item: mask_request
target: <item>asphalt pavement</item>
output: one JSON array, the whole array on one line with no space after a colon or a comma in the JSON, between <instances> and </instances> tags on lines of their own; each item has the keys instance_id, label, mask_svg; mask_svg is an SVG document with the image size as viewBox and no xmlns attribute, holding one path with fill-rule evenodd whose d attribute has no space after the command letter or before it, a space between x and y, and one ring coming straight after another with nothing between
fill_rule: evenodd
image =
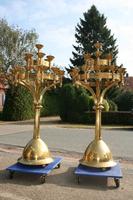
<instances>
[{"instance_id":1,"label":"asphalt pavement","mask_svg":"<svg viewBox=\"0 0 133 200\"><path fill-rule=\"evenodd\" d=\"M89 144L94 138L94 127L85 126L77 125L74 126L69 124L61 124L59 119L60 118L57 117L53 118L42 118L41 125L41 129L40 133L41 137L46 144L47 144L50 149L56 151L56 150L83 153ZM109 128L103 128L102 131L102 137L104 141L109 147L114 157L119 159L120 158L128 160L133 160L133 130L126 129L122 127L117 129L111 128L107 127ZM33 120L28 121L9 123L1 123L0 126L0 144L20 146L20 147L24 147L32 137L33 131Z\"/></svg>"},{"instance_id":2,"label":"asphalt pavement","mask_svg":"<svg viewBox=\"0 0 133 200\"><path fill-rule=\"evenodd\" d=\"M89 200L87 199L94 200L133 200L133 150L132 146L133 138L133 131L123 127L117 127L117 129L110 127L104 127L102 131L103 139L110 148L113 153L114 158L119 159L123 175L123 179L120 180L120 187L116 190L114 181L111 177L107 179L94 177L82 177L80 185L78 184L74 171L79 162L79 160L88 144L94 139L94 127L79 125L61 124L59 118L46 118L41 120L41 137L47 144L52 153L53 156L62 156L63 160L60 169L56 169L51 172L47 178L45 184L40 184L39 176L30 174L15 173L13 179L9 179L9 175L7 170L5 170L8 166L14 164L21 155L23 148L32 137L33 131L33 120L21 122L5 122L7 123L0 122L0 200L71 200Z\"/></svg>"}]
</instances>

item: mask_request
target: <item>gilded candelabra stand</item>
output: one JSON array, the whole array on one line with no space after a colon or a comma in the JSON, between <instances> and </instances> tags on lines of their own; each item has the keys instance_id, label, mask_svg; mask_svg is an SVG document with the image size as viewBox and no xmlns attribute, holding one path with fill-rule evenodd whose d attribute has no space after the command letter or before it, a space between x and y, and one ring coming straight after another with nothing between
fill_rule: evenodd
<instances>
[{"instance_id":1,"label":"gilded candelabra stand","mask_svg":"<svg viewBox=\"0 0 133 200\"><path fill-rule=\"evenodd\" d=\"M62 80L64 73L64 71L59 69L58 67L54 67L50 64L54 58L54 56L50 55L46 56L45 62L43 58L45 54L40 51L44 45L38 44L36 46L37 50L36 56L35 60L32 53L25 53L25 56L26 66L17 66L13 67L7 72L2 75L2 73L1 72L1 76L11 84L14 85L18 85L18 84L22 85L28 89L31 93L33 97L34 103L35 116L34 117L34 128L33 137L25 147L22 154L22 157L19 158L17 162L28 165L44 165L53 162L53 159L47 146L42 140L40 137L40 112L42 105L42 98L45 92L49 90L59 84L60 85L62 84ZM48 65L44 64L47 63Z\"/></svg>"},{"instance_id":2,"label":"gilded candelabra stand","mask_svg":"<svg viewBox=\"0 0 133 200\"><path fill-rule=\"evenodd\" d=\"M103 99L105 95L106 92L112 87L116 85L123 84L124 82L124 75L126 71L125 68L119 67L112 64L112 55L110 54L107 55L106 59L101 59L100 57L102 53L101 48L102 48L102 44L98 42L95 45L96 51L93 56L93 59L91 54L87 53L84 54L84 65L83 65L79 68L75 67L70 70L70 75L73 80L74 84L78 86L81 86L90 92L94 99L94 108L96 112L95 129L95 136L94 140L90 143L86 149L82 159L80 161L81 164L89 167L103 168L112 167L116 165L116 163L113 159L111 151L102 139L101 132L101 114L103 107Z\"/></svg>"}]
</instances>

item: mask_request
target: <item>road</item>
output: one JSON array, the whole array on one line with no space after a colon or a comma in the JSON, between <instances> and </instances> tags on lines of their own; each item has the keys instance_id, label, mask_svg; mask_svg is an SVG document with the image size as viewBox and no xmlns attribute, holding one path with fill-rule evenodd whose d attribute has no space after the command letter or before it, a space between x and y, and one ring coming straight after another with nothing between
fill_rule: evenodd
<instances>
[{"instance_id":1,"label":"road","mask_svg":"<svg viewBox=\"0 0 133 200\"><path fill-rule=\"evenodd\" d=\"M84 152L89 143L93 140L94 136L94 129L90 128L69 128L71 127L65 128L61 127L55 124L51 125L46 124L46 125L42 124L44 125L41 125L41 138L45 141L49 148L49 149L54 150L78 152L80 153ZM125 130L103 129L102 132L103 139L109 147L114 157L133 160L133 131L129 130ZM21 123L11 124L6 123L0 125L0 144L4 144L20 146L24 147L27 143L32 137L33 127L32 123L30 124L25 124Z\"/></svg>"}]
</instances>

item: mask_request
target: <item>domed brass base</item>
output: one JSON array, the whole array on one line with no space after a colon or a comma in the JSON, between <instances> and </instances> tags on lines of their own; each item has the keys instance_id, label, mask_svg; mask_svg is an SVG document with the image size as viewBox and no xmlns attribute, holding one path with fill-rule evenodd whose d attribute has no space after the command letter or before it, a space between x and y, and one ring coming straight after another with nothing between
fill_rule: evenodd
<instances>
[{"instance_id":1,"label":"domed brass base","mask_svg":"<svg viewBox=\"0 0 133 200\"><path fill-rule=\"evenodd\" d=\"M102 168L106 168L115 166L116 164L113 160L112 155L108 147L103 140L95 140L91 142L87 148L82 159L79 162L83 165L90 166L88 167Z\"/></svg>"},{"instance_id":2,"label":"domed brass base","mask_svg":"<svg viewBox=\"0 0 133 200\"><path fill-rule=\"evenodd\" d=\"M26 146L23 151L23 153L22 157L18 159L18 162L23 164L30 165L43 165L48 164L52 162L53 162L53 158L50 155L50 153L46 144L39 138L35 139L33 138Z\"/></svg>"}]
</instances>

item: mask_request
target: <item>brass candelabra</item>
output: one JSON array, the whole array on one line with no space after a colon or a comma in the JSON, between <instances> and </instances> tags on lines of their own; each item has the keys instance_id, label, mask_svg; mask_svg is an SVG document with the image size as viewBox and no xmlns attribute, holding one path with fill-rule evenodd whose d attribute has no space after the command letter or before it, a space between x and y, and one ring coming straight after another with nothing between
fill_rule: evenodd
<instances>
[{"instance_id":1,"label":"brass candelabra","mask_svg":"<svg viewBox=\"0 0 133 200\"><path fill-rule=\"evenodd\" d=\"M70 75L73 80L74 84L82 87L89 91L92 95L94 99L94 107L96 112L95 129L95 139L90 143L86 149L82 159L80 161L81 164L92 167L101 168L111 167L115 165L116 164L114 160L113 159L111 151L102 139L101 132L101 112L103 108L103 99L105 95L106 92L112 87L116 85L123 84L124 84L124 75L126 72L125 68L119 67L112 64L112 55L110 54L107 55L106 59L101 59L100 57L102 53L101 48L102 48L102 44L98 42L95 45L96 51L93 56L89 53L85 53L84 56L84 65L83 65L79 68L75 67L70 70Z\"/></svg>"},{"instance_id":2,"label":"brass candelabra","mask_svg":"<svg viewBox=\"0 0 133 200\"><path fill-rule=\"evenodd\" d=\"M33 58L33 54L31 53L25 53L25 56L26 66L15 66L11 68L8 72L4 73L1 72L1 77L6 80L11 84L14 85L18 85L18 84L22 85L28 89L31 93L33 97L34 101L35 116L34 119L34 128L33 137L25 147L22 154L22 157L18 159L18 162L28 165L43 165L51 163L53 160L51 156L50 152L47 146L42 140L40 137L40 112L42 105L42 98L45 92L49 90L59 84L60 86L62 83L62 79L64 75L64 71L59 69L58 67L54 67L50 64L54 58L54 56L50 55L46 56L46 57L45 61L43 58L45 54L40 51L42 49L43 45L39 44L36 44L37 51L36 56L36 58ZM47 65L43 63L48 63L48 65Z\"/></svg>"}]
</instances>

